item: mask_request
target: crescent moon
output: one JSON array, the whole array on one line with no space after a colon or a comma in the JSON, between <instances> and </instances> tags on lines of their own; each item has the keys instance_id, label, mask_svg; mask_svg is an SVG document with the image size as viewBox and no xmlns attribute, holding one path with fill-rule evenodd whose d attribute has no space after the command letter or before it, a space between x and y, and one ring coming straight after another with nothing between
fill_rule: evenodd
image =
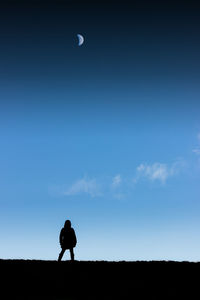
<instances>
[{"instance_id":1,"label":"crescent moon","mask_svg":"<svg viewBox=\"0 0 200 300\"><path fill-rule=\"evenodd\" d=\"M77 34L78 40L78 46L81 46L84 42L84 38L81 34Z\"/></svg>"}]
</instances>

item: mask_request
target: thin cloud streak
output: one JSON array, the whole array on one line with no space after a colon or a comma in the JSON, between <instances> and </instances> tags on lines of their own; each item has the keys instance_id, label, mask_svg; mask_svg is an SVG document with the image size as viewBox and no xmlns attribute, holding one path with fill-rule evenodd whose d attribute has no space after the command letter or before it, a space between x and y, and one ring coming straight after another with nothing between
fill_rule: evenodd
<instances>
[{"instance_id":1,"label":"thin cloud streak","mask_svg":"<svg viewBox=\"0 0 200 300\"><path fill-rule=\"evenodd\" d=\"M115 177L113 177L111 186L112 188L116 188L120 186L122 179L120 174L116 175Z\"/></svg>"},{"instance_id":2,"label":"thin cloud streak","mask_svg":"<svg viewBox=\"0 0 200 300\"><path fill-rule=\"evenodd\" d=\"M87 194L92 197L101 196L102 194L100 191L100 186L97 182L96 179L90 179L85 177L83 178L78 180L71 185L67 190L63 192L63 195L68 196L73 196L83 194Z\"/></svg>"},{"instance_id":3,"label":"thin cloud streak","mask_svg":"<svg viewBox=\"0 0 200 300\"><path fill-rule=\"evenodd\" d=\"M169 165L165 163L156 162L151 164L143 163L139 164L135 171L135 177L123 178L119 173L113 177L101 178L94 178L84 177L77 180L70 185L62 184L64 185L56 186L52 187L49 191L51 195L64 196L68 197L70 196L87 195L92 198L105 196L117 199L124 199L131 192L133 187L142 180L146 180L154 183L158 182L164 185L168 179L177 175L182 171L186 164L183 160L180 159Z\"/></svg>"},{"instance_id":4,"label":"thin cloud streak","mask_svg":"<svg viewBox=\"0 0 200 300\"><path fill-rule=\"evenodd\" d=\"M185 164L182 160L178 160L170 166L165 163L161 163L157 162L152 164L142 163L137 167L136 171L136 175L134 179L133 180L134 183L136 183L140 180L145 178L146 179L151 181L152 182L158 181L163 184L165 184L168 178L172 177L177 174L178 174Z\"/></svg>"},{"instance_id":5,"label":"thin cloud streak","mask_svg":"<svg viewBox=\"0 0 200 300\"><path fill-rule=\"evenodd\" d=\"M192 150L192 152L196 154L198 156L200 156L200 132L197 136L198 145L197 145L195 149Z\"/></svg>"}]
</instances>

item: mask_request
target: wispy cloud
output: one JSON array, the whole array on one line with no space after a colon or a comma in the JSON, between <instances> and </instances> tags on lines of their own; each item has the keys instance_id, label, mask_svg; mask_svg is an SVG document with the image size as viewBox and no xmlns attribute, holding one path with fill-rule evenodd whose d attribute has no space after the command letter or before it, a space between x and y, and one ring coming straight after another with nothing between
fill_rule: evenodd
<instances>
[{"instance_id":1,"label":"wispy cloud","mask_svg":"<svg viewBox=\"0 0 200 300\"><path fill-rule=\"evenodd\" d=\"M200 156L200 132L197 136L197 143L196 147L192 150L193 152L194 153L199 156Z\"/></svg>"},{"instance_id":2,"label":"wispy cloud","mask_svg":"<svg viewBox=\"0 0 200 300\"><path fill-rule=\"evenodd\" d=\"M100 196L102 194L100 190L100 185L97 183L96 179L90 179L85 177L76 181L64 191L63 190L63 195L67 196L71 196L83 194L83 193L87 194L92 197Z\"/></svg>"},{"instance_id":3,"label":"wispy cloud","mask_svg":"<svg viewBox=\"0 0 200 300\"><path fill-rule=\"evenodd\" d=\"M153 181L158 180L164 183L169 176L169 172L166 164L156 163L155 163L151 165L144 164L140 164L137 168L137 174L136 178L137 180L141 178L141 177L145 177L150 180Z\"/></svg>"},{"instance_id":4,"label":"wispy cloud","mask_svg":"<svg viewBox=\"0 0 200 300\"><path fill-rule=\"evenodd\" d=\"M127 181L126 179L122 178L122 177L119 173L112 178L112 181L110 187L111 187L110 192L111 197L115 199L120 200L120 201L126 199L128 190Z\"/></svg>"},{"instance_id":5,"label":"wispy cloud","mask_svg":"<svg viewBox=\"0 0 200 300\"><path fill-rule=\"evenodd\" d=\"M120 186L122 179L120 174L117 175L113 177L111 186L112 188L116 188Z\"/></svg>"},{"instance_id":6,"label":"wispy cloud","mask_svg":"<svg viewBox=\"0 0 200 300\"><path fill-rule=\"evenodd\" d=\"M195 155L200 155L200 148L198 149L199 148L195 148L194 150L193 148L193 153L197 154Z\"/></svg>"},{"instance_id":7,"label":"wispy cloud","mask_svg":"<svg viewBox=\"0 0 200 300\"><path fill-rule=\"evenodd\" d=\"M143 179L153 182L158 182L164 185L169 178L174 176L178 174L183 168L186 164L184 160L180 159L170 165L165 163L156 162L151 164L146 163L142 163L137 166L135 170L135 174L134 178L130 176L124 178L119 174L112 177L107 176L103 178L91 178L87 176L78 179L70 184L57 185L49 187L49 193L53 196L62 196L71 197L81 195L86 195L92 198L96 197L103 196L114 198L120 200L126 199L132 192L133 186L133 181L135 186L136 184Z\"/></svg>"},{"instance_id":8,"label":"wispy cloud","mask_svg":"<svg viewBox=\"0 0 200 300\"><path fill-rule=\"evenodd\" d=\"M158 181L164 184L168 178L173 176L177 174L183 166L184 164L185 163L181 160L179 160L177 161L171 165L169 165L165 163L161 163L157 162L152 164L142 163L137 167L136 171L136 175L133 180L135 184L137 182L142 178L145 178L153 182L156 181Z\"/></svg>"}]
</instances>

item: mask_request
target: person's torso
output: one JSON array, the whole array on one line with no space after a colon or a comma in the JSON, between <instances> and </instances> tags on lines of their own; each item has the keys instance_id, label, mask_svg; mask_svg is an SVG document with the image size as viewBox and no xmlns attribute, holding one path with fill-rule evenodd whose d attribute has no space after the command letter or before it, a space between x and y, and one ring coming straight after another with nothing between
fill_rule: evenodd
<instances>
[{"instance_id":1,"label":"person's torso","mask_svg":"<svg viewBox=\"0 0 200 300\"><path fill-rule=\"evenodd\" d=\"M73 228L65 229L64 227L62 230L63 240L63 242L64 246L69 247L74 246L75 240L75 234Z\"/></svg>"}]
</instances>

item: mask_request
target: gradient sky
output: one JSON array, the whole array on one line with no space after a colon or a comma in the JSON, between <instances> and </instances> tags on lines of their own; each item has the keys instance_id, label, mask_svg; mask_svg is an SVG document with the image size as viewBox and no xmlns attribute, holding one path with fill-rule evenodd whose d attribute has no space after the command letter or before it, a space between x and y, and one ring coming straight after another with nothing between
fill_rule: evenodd
<instances>
[{"instance_id":1,"label":"gradient sky","mask_svg":"<svg viewBox=\"0 0 200 300\"><path fill-rule=\"evenodd\" d=\"M1 2L0 13L0 199L0 258L47 259L56 259L60 250L58 237L65 220L70 219L77 235L78 242L75 252L77 260L200 260L200 56L200 9L191 2L187 4L167 1L167 4L150 3L142 1L134 5L124 1L35 1L11 1ZM85 36L85 43L78 48L77 32ZM63 259L70 259L67 252Z\"/></svg>"}]
</instances>

